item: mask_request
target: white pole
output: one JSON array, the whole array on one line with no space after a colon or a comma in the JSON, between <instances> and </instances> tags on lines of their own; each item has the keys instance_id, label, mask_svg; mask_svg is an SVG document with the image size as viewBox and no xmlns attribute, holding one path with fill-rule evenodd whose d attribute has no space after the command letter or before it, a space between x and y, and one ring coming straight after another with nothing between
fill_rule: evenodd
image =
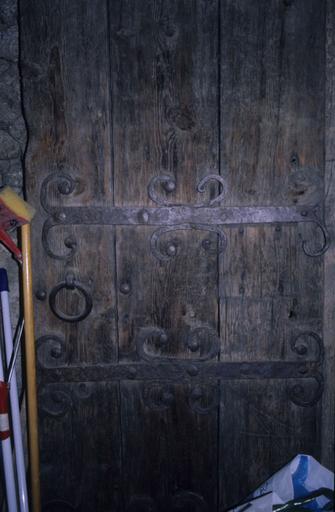
<instances>
[{"instance_id":1,"label":"white pole","mask_svg":"<svg viewBox=\"0 0 335 512\"><path fill-rule=\"evenodd\" d=\"M22 437L21 421L16 374L13 370L10 385L10 403L11 409L16 463L20 509L21 512L29 512L25 464ZM7 365L10 364L13 348L12 328L10 315L7 273L5 269L0 269L0 291L2 310L3 328L5 343L5 348Z\"/></svg>"},{"instance_id":2,"label":"white pole","mask_svg":"<svg viewBox=\"0 0 335 512\"><path fill-rule=\"evenodd\" d=\"M7 500L8 512L18 512L17 504L15 480L14 473L13 456L9 428L8 406L7 385L4 381L4 374L1 353L0 356L0 434L5 478L6 496Z\"/></svg>"}]
</instances>

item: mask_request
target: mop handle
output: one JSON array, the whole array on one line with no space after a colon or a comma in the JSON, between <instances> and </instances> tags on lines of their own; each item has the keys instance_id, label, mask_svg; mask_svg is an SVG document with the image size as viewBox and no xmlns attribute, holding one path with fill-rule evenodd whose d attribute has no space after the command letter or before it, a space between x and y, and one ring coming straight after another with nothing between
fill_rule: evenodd
<instances>
[{"instance_id":1,"label":"mop handle","mask_svg":"<svg viewBox=\"0 0 335 512\"><path fill-rule=\"evenodd\" d=\"M10 384L15 367L16 362L21 340L24 327L24 319L21 319L18 326L14 339L14 349L13 349L11 358L7 369L7 378L6 380L8 384Z\"/></svg>"},{"instance_id":2,"label":"mop handle","mask_svg":"<svg viewBox=\"0 0 335 512\"><path fill-rule=\"evenodd\" d=\"M0 352L0 435L4 472L8 512L18 512L15 480L14 471L13 455L10 436L9 421L8 398L9 386L4 380L4 371L2 355ZM2 287L3 282L0 275L0 287Z\"/></svg>"},{"instance_id":3,"label":"mop handle","mask_svg":"<svg viewBox=\"0 0 335 512\"><path fill-rule=\"evenodd\" d=\"M33 512L41 512L40 479L39 445L38 434L38 412L37 399L36 364L34 326L33 298L32 293L32 268L31 253L30 224L26 224L21 227L22 253L22 282L24 313L25 324L24 328L25 338L26 382L28 414L28 431L30 462L30 477L32 504L31 508Z\"/></svg>"},{"instance_id":4,"label":"mop handle","mask_svg":"<svg viewBox=\"0 0 335 512\"><path fill-rule=\"evenodd\" d=\"M10 435L9 422L8 397L9 389L8 384L3 381L4 375L1 356L0 360L0 435L4 472L8 512L18 512L16 490L14 470L13 456Z\"/></svg>"},{"instance_id":5,"label":"mop handle","mask_svg":"<svg viewBox=\"0 0 335 512\"><path fill-rule=\"evenodd\" d=\"M9 392L11 413L13 433L15 452L16 468L18 487L20 510L22 512L29 512L27 487L26 482L26 472L22 436L20 406L18 396L18 391L16 375L13 364L11 379L11 384ZM13 350L12 328L10 315L9 296L8 278L6 270L2 268L0 270L0 291L2 312L3 328L5 344L5 349L7 368L12 360Z\"/></svg>"},{"instance_id":6,"label":"mop handle","mask_svg":"<svg viewBox=\"0 0 335 512\"><path fill-rule=\"evenodd\" d=\"M32 286L32 276L30 224L35 212L34 208L21 198L9 187L5 187L0 193L1 216L0 221L0 240L14 255L22 265L22 283L24 318L26 377L27 419L29 454L29 465L32 508L33 512L40 512L41 508L38 428L37 388L36 377L36 363L34 329L34 320ZM12 226L21 227L21 250L13 244L7 232Z\"/></svg>"}]
</instances>

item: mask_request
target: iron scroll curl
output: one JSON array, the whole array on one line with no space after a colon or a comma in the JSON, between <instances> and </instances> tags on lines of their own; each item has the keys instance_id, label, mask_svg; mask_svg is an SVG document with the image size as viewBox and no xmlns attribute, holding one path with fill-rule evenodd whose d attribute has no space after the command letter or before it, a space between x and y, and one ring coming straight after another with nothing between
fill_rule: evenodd
<instances>
[{"instance_id":1,"label":"iron scroll curl","mask_svg":"<svg viewBox=\"0 0 335 512\"><path fill-rule=\"evenodd\" d=\"M45 212L49 214L49 216L44 223L42 229L42 244L46 253L54 259L63 260L71 259L76 251L77 246L77 242L73 236L67 237L64 241L64 246L69 250L64 254L55 253L53 249L51 248L49 238L49 233L52 228L63 224L66 217L66 213L58 207L53 206L48 203L48 189L51 184L55 184L57 187L57 192L61 195L67 196L74 192L76 185L75 179L69 174L57 172L51 174L45 178L41 185L40 198L40 202Z\"/></svg>"},{"instance_id":2,"label":"iron scroll curl","mask_svg":"<svg viewBox=\"0 0 335 512\"><path fill-rule=\"evenodd\" d=\"M37 362L40 368L52 368L69 362L70 356L68 348L65 342L64 338L56 334L51 333L42 336L36 340L37 350Z\"/></svg>"},{"instance_id":3,"label":"iron scroll curl","mask_svg":"<svg viewBox=\"0 0 335 512\"><path fill-rule=\"evenodd\" d=\"M170 341L168 334L165 329L156 326L141 327L136 337L136 351L139 358L144 361L150 362L182 362L179 358L174 356L170 356L163 350L168 348ZM202 326L191 329L183 343L185 351L193 353L192 359L184 359L184 361L193 362L203 362L213 360L218 356L220 349L220 340L215 329L207 326ZM147 343L149 339L154 340L154 346L157 350L157 353L148 351Z\"/></svg>"},{"instance_id":4,"label":"iron scroll curl","mask_svg":"<svg viewBox=\"0 0 335 512\"><path fill-rule=\"evenodd\" d=\"M314 249L309 248L309 241L305 239L302 240L302 249L305 255L312 257L316 257L324 255L327 251L329 247L330 243L330 238L329 233L325 225L321 222L315 214L314 218L310 219L309 222L310 222L316 225L319 229L322 237L322 241L318 249ZM308 222L306 219L305 223Z\"/></svg>"},{"instance_id":5,"label":"iron scroll curl","mask_svg":"<svg viewBox=\"0 0 335 512\"><path fill-rule=\"evenodd\" d=\"M158 186L159 184L166 194L170 194L176 190L177 186L176 178L172 175L164 174L165 175L154 176L150 181L147 188L149 197L152 201L161 206L178 206L178 205L164 197L157 191ZM197 185L196 191L200 193L204 193L209 182L217 182L221 186L221 190L217 196L208 201L204 201L194 205L198 207L207 206L213 206L222 201L225 192L224 190L225 182L221 175L214 174L204 175Z\"/></svg>"},{"instance_id":6,"label":"iron scroll curl","mask_svg":"<svg viewBox=\"0 0 335 512\"><path fill-rule=\"evenodd\" d=\"M62 260L67 260L71 259L74 255L76 251L77 247L77 240L73 237L67 237L64 241L64 245L67 249L67 252L63 254L56 253L50 246L49 235L50 230L54 227L62 225L61 219L50 217L44 222L42 229L42 244L46 253L53 259Z\"/></svg>"},{"instance_id":7,"label":"iron scroll curl","mask_svg":"<svg viewBox=\"0 0 335 512\"><path fill-rule=\"evenodd\" d=\"M54 182L57 186L57 190L59 194L64 195L69 195L75 190L76 182L74 178L69 174L61 173L53 173L46 177L42 183L41 187L40 196L40 202L42 206L46 213L53 214L57 208L49 204L47 200L48 195L48 191L49 185Z\"/></svg>"},{"instance_id":8,"label":"iron scroll curl","mask_svg":"<svg viewBox=\"0 0 335 512\"><path fill-rule=\"evenodd\" d=\"M225 234L223 230L218 226L214 226L202 224L188 224L182 224L162 227L156 230L152 233L150 241L151 251L154 256L159 260L164 261L168 261L172 258L176 256L177 250L174 244L169 244L166 251L163 252L160 246L160 240L162 236L167 233L172 232L179 230L200 230L212 232L216 233L218 236L218 253L222 253L225 249L227 245L227 239Z\"/></svg>"},{"instance_id":9,"label":"iron scroll curl","mask_svg":"<svg viewBox=\"0 0 335 512\"><path fill-rule=\"evenodd\" d=\"M125 225L140 226L144 224L156 226L161 226L153 234L151 238L151 247L154 254L159 260L168 260L174 256L172 247L171 254L165 254L158 248L158 239L163 232L184 229L200 229L210 231L216 231L219 236L219 251L226 246L225 236L222 230L224 226L234 227L243 224L272 224L279 223L314 224L320 232L320 241L313 247L312 240L302 239L302 250L308 257L316 257L321 256L327 251L330 241L330 237L319 206L293 207L262 207L258 208L244 207L225 207L220 205L223 199L225 184L221 175L209 174L203 177L198 184L196 189L199 193L203 193L210 182L217 182L220 190L217 196L209 200L190 205L176 204L164 197L158 187L159 183L166 195L172 193L176 188L176 181L174 176L166 174L153 177L150 181L148 187L148 195L151 200L160 206L159 208L127 207L104 207L100 208L87 206L67 206L50 204L48 198L52 187L53 195L68 196L76 190L78 181L69 174L58 172L54 172L45 178L41 186L40 201L43 208L48 215L42 229L42 244L47 254L54 259L63 260L71 260L77 250L77 241L73 235L64 237L65 252L55 252L50 243L50 231L58 226L91 225L95 224L108 225Z\"/></svg>"},{"instance_id":10,"label":"iron scroll curl","mask_svg":"<svg viewBox=\"0 0 335 512\"><path fill-rule=\"evenodd\" d=\"M312 392L305 389L302 384L295 384L289 387L287 391L288 396L291 401L296 405L303 407L310 407L315 405L320 399L323 393L324 387L324 379L322 374L319 372L311 378L314 380L313 390Z\"/></svg>"},{"instance_id":11,"label":"iron scroll curl","mask_svg":"<svg viewBox=\"0 0 335 512\"><path fill-rule=\"evenodd\" d=\"M322 364L324 357L324 347L323 342L320 336L316 332L310 331L303 331L296 335L290 342L291 350L301 357L306 357L310 351L313 344L316 348L316 357L312 359L315 360L318 364Z\"/></svg>"},{"instance_id":12,"label":"iron scroll curl","mask_svg":"<svg viewBox=\"0 0 335 512\"><path fill-rule=\"evenodd\" d=\"M312 331L304 331L306 332L301 332L292 339L290 343L291 349L298 357L308 361L320 369L324 359L324 346L321 337L316 333ZM288 397L294 404L303 407L309 407L315 405L320 399L323 393L324 387L324 379L322 374L319 370L314 375L310 377L314 382L312 390L307 390L302 384L302 383L290 385L287 390ZM315 356L312 356L312 359L309 358L310 353L313 352L313 344L314 346ZM305 370L303 370L302 377L304 374Z\"/></svg>"}]
</instances>

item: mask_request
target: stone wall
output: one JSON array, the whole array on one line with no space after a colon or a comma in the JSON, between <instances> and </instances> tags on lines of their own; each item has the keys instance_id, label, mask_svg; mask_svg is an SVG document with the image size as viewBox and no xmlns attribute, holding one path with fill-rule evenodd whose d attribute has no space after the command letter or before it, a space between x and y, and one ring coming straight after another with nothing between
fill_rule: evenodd
<instances>
[{"instance_id":1,"label":"stone wall","mask_svg":"<svg viewBox=\"0 0 335 512\"><path fill-rule=\"evenodd\" d=\"M22 112L19 69L18 64L19 56L18 11L17 0L0 0L0 187L8 185L21 195L23 191L23 159L26 143L26 128ZM0 266L6 268L9 275L11 306L13 330L17 323L19 315L19 282L18 265L4 247L0 243ZM21 387L21 360L20 355L16 367L19 386ZM0 505L3 500L2 484L0 486ZM22 417L24 422L25 413L22 409ZM0 483L2 479L2 470L1 472ZM13 233L14 238L17 233Z\"/></svg>"},{"instance_id":2,"label":"stone wall","mask_svg":"<svg viewBox=\"0 0 335 512\"><path fill-rule=\"evenodd\" d=\"M19 69L18 64L19 56L18 11L17 0L0 0L0 7L0 187L8 185L21 196L23 191L23 159L26 143L26 128L22 112ZM4 247L0 244L0 265L7 269L9 276L11 307L13 331L17 323L19 316L19 282L18 265ZM20 355L16 365L19 387L21 382L21 360ZM13 236L17 236L14 231ZM0 490L0 500L2 494Z\"/></svg>"},{"instance_id":3,"label":"stone wall","mask_svg":"<svg viewBox=\"0 0 335 512\"><path fill-rule=\"evenodd\" d=\"M19 70L18 66L19 54L19 41L17 15L17 0L0 0L0 7L0 186L8 185L14 189L17 193L21 194L23 189L23 169L22 164L26 141L26 129L22 112ZM8 268L13 316L13 325L18 317L18 266L5 249L0 245L0 266Z\"/></svg>"}]
</instances>

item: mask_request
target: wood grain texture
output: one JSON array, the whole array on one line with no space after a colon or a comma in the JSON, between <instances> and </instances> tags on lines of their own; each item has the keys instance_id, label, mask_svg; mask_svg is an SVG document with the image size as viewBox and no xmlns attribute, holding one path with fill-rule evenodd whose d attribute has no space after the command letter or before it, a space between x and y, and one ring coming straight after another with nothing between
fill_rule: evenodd
<instances>
[{"instance_id":1,"label":"wood grain texture","mask_svg":"<svg viewBox=\"0 0 335 512\"><path fill-rule=\"evenodd\" d=\"M191 331L203 327L217 331L217 300L218 295L217 278L218 273L217 262L217 236L212 233L197 234L193 232L189 234L178 231L172 231L163 237L162 245L172 243L177 247L177 254L169 261L159 262L150 249L150 239L152 228L131 228L117 228L118 301L119 319L119 347L121 360L137 359L136 350L136 340L142 328L157 327L164 329L168 337L165 347L152 352L152 356L179 357L184 358L201 357L199 349L192 353L186 344ZM212 246L207 251L203 241L210 241ZM124 284L129 284L129 292L123 292Z\"/></svg>"},{"instance_id":2,"label":"wood grain texture","mask_svg":"<svg viewBox=\"0 0 335 512\"><path fill-rule=\"evenodd\" d=\"M199 497L195 504L191 501L179 506L182 510L217 510L217 480L216 476L218 459L217 444L217 399L212 395L218 392L218 387L205 383L201 403L202 407L209 407L209 412L199 413L192 405L192 388L165 382L142 383L138 382L123 382L121 386L123 449L124 461L123 468L127 489L127 503L131 510L141 510L138 498L151 498L157 510L167 512L179 508L173 506L173 502L180 493L187 492L195 493ZM198 502L205 504L206 508L198 507Z\"/></svg>"},{"instance_id":3,"label":"wood grain texture","mask_svg":"<svg viewBox=\"0 0 335 512\"><path fill-rule=\"evenodd\" d=\"M105 420L117 418L120 407L118 384L92 383L83 383L77 384L67 383L47 385L40 390L40 428L42 473L41 471L43 510L72 510L71 506L75 509L91 511L98 510L122 510L121 447L121 435L119 423L111 420L107 432Z\"/></svg>"},{"instance_id":4,"label":"wood grain texture","mask_svg":"<svg viewBox=\"0 0 335 512\"><path fill-rule=\"evenodd\" d=\"M115 190L116 205L153 205L147 194L147 186L154 175L169 174L176 177L177 183L176 192L168 196L175 203L196 203L196 186L201 177L218 170L217 107L217 89L218 85L217 66L217 2L190 1L147 1L140 4L135 1L114 0L111 4L111 44L114 108L113 115Z\"/></svg>"},{"instance_id":5,"label":"wood grain texture","mask_svg":"<svg viewBox=\"0 0 335 512\"><path fill-rule=\"evenodd\" d=\"M221 388L221 418L224 434L221 445L220 454L220 459L226 462L221 466L220 491L220 510L224 510L248 495L272 474L286 464L298 453L308 453L319 459L320 455L320 440L318 426L318 420L312 408L304 408L298 407L288 401L285 386L278 386L277 381L266 380L255 382L228 382ZM243 478L236 477L243 474Z\"/></svg>"},{"instance_id":6,"label":"wood grain texture","mask_svg":"<svg viewBox=\"0 0 335 512\"><path fill-rule=\"evenodd\" d=\"M112 189L109 90L109 65L106 6L78 2L74 5L63 2L27 5L22 1L21 11L22 38L23 42L22 61L25 111L28 119L29 143L26 158L26 183L29 200L39 210L33 225L35 233L41 233L46 214L39 204L40 187L44 178L51 175L70 174L75 181L74 191L70 194L60 194L57 183L50 183L47 192L48 204L59 206L75 204L97 205L112 202ZM82 283L93 296L93 314L80 324L70 325L58 320L49 309L46 301L36 302L37 337L46 333L46 319L48 331L65 336L68 344L69 361L97 362L106 359L111 360L117 356L114 281L113 229L96 226L91 228L70 226L52 229L50 236L50 245L57 254L66 255L69 251L66 244L75 242L77 250L74 257L61 261L47 257L42 246L40 236L36 237L34 256L35 275L34 292L45 292L46 298L53 287L64 280L68 272L72 272L77 280ZM63 291L59 296L63 311L76 313L82 305L71 291ZM109 333L101 337L101 341L92 343L92 336L99 337L99 333ZM87 264L95 260L98 253L100 265ZM87 59L92 63L91 67L86 66ZM106 21L103 27L100 22L101 18ZM31 38L31 32L36 33L36 38Z\"/></svg>"},{"instance_id":7,"label":"wood grain texture","mask_svg":"<svg viewBox=\"0 0 335 512\"><path fill-rule=\"evenodd\" d=\"M57 183L51 183L47 192L47 201L53 205L96 205L111 204L113 196L111 163L109 61L106 4L99 2L29 2L21 1L20 13L22 53L23 99L29 134L29 142L26 157L26 186L28 199L38 210L33 224L34 242L34 293L42 298L35 303L37 350L39 364L53 367L62 362L68 364L109 361L117 360L116 319L114 277L113 229L98 226L90 227L71 226L52 230L50 241L52 249L59 254L66 254L69 250L66 244L75 242L77 250L73 258L61 260L50 258L45 252L41 240L42 225L47 216L39 202L41 183L49 175L70 174L75 181L75 188L72 194L60 194ZM47 398L43 394L39 396L42 464L42 492L44 503L54 500L65 500L86 510L120 509L122 505L109 483L111 479L120 481L120 436L118 422L113 420L110 426L101 422L101 416L115 418L119 409L118 386L99 383L83 402L74 396L71 411L59 416L51 413L44 421L43 410ZM54 286L63 281L70 271L93 297L93 309L89 317L81 322L68 324L58 319L51 311L48 302L49 295ZM57 296L58 307L67 314L76 314L83 307L83 296L72 290L63 290ZM70 385L58 386L54 400L61 408ZM65 510L60 503L57 509ZM58 477L62 473L60 485Z\"/></svg>"},{"instance_id":8,"label":"wood grain texture","mask_svg":"<svg viewBox=\"0 0 335 512\"><path fill-rule=\"evenodd\" d=\"M323 145L324 123L323 98L324 80L324 35L325 3L312 0L298 0L287 2L278 0L250 2L242 0L226 0L221 3L221 158L221 172L227 181L227 204L238 205L249 205L282 204L288 200L287 182L292 165L323 171Z\"/></svg>"},{"instance_id":9,"label":"wood grain texture","mask_svg":"<svg viewBox=\"0 0 335 512\"><path fill-rule=\"evenodd\" d=\"M176 180L176 190L168 194L158 183L157 195L174 204L194 204L204 199L196 190L198 182L207 174L218 172L217 103L217 2L149 1L144 3L119 1L112 4L111 19L111 44L113 88L113 109L115 204L122 206L137 205L154 206L147 189L152 177L167 174ZM217 331L217 235L201 231L172 231L163 236L161 242L162 252L172 243L177 252L170 261L159 261L150 251L151 228L119 228L116 234L120 360L136 359L136 339L143 327L158 327L164 329L168 338L164 347L145 348L153 356L186 359L200 357L202 349L192 352L186 343L192 329L207 327ZM143 383L121 383L124 476L127 481L130 510L138 510L140 500L151 497L159 510L172 510L174 496L179 492L188 491L197 493L211 511L216 508L217 462L216 451L217 407L207 415L197 415L187 405L188 390L182 385L173 388L172 409L165 411L164 399L159 395L157 401L163 400L163 413L158 406L150 411L143 401ZM168 383L161 382L156 385L169 389ZM209 191L211 195L216 191L211 185ZM125 283L130 291L123 292Z\"/></svg>"},{"instance_id":10,"label":"wood grain texture","mask_svg":"<svg viewBox=\"0 0 335 512\"><path fill-rule=\"evenodd\" d=\"M221 106L220 141L221 173L227 183L226 203L230 205L316 204L322 202L323 192L324 92L323 88L324 66L324 5L314 1L279 2L275 1L248 2L227 0L221 3ZM250 226L229 229L227 250L220 260L220 297L221 359L234 361L287 360L298 357L291 349L291 343L299 333L312 331L322 337L322 258L309 258L302 251L301 242L305 239L317 244L318 232L310 226ZM318 420L321 410L320 404L306 409L290 403L286 392L291 382L275 381L249 384L243 381L221 386L220 429L220 459L225 461L220 467L220 505L223 509L238 501L297 453L305 451L320 457L320 442ZM312 340L309 355L313 358L318 352ZM303 441L299 432L308 437Z\"/></svg>"},{"instance_id":11,"label":"wood grain texture","mask_svg":"<svg viewBox=\"0 0 335 512\"><path fill-rule=\"evenodd\" d=\"M106 5L101 2L88 2L82 1L69 3L65 1L49 2L36 2L32 5L23 1L20 8L21 24L24 40L22 61L26 95L30 97L30 109L34 108L35 115L28 118L30 141L28 149L28 159L31 170L27 177L27 191L34 193L34 178L39 177L41 172L68 171L80 182L78 188L80 192L67 199L67 204L85 204L88 200L97 204L110 201L112 193L111 157L110 144L109 66ZM34 28L37 37L29 39L27 34Z\"/></svg>"},{"instance_id":12,"label":"wood grain texture","mask_svg":"<svg viewBox=\"0 0 335 512\"><path fill-rule=\"evenodd\" d=\"M171 0L133 0L32 2L21 0L21 32L24 103L29 132L26 171L28 199L39 209L33 227L38 361L45 367L139 362L142 358L154 366L159 357L165 365L207 357L233 362L303 361L306 355L293 352L290 344L304 331L324 336L326 388L322 403L306 408L290 402L289 391L298 380L214 381L181 382L143 381L134 373L119 383L95 382L42 384L40 391L40 416L44 503L56 500L45 510L53 512L72 506L84 512L98 510L118 512L161 511L215 512L233 505L298 452L311 453L330 467L333 429L333 301L334 247L324 259L307 257L302 250L303 239L316 248L320 240L319 228L308 225L252 225L226 228L227 249L218 256L218 234L196 226L165 232L158 243L163 259L154 255L149 242L156 227L145 225L146 208L157 206L154 199L174 205L207 203L222 190L212 181L201 194L196 188L201 178L219 173L225 181L223 206L324 205L324 149L325 3L317 0ZM53 205L143 207L140 226L58 226L50 231L51 250L63 255L76 245L72 258L55 259L47 255L41 241L42 225L48 215L38 203L42 182L47 176L71 173L76 185L69 195L56 182L49 185L46 199ZM55 317L48 304L49 291L71 273L93 297L93 310L85 320L69 324ZM327 56L326 215L330 226L333 218L332 96L334 8L329 2ZM56 304L66 314L76 314L83 306L83 295L74 290L61 290ZM166 174L171 178L170 191L157 181L150 198L148 187L152 179ZM313 396L313 383L306 379L302 385L307 396ZM319 350L312 340L306 358L316 358ZM199 345L187 344L195 331ZM156 329L141 339L145 329Z\"/></svg>"}]
</instances>

